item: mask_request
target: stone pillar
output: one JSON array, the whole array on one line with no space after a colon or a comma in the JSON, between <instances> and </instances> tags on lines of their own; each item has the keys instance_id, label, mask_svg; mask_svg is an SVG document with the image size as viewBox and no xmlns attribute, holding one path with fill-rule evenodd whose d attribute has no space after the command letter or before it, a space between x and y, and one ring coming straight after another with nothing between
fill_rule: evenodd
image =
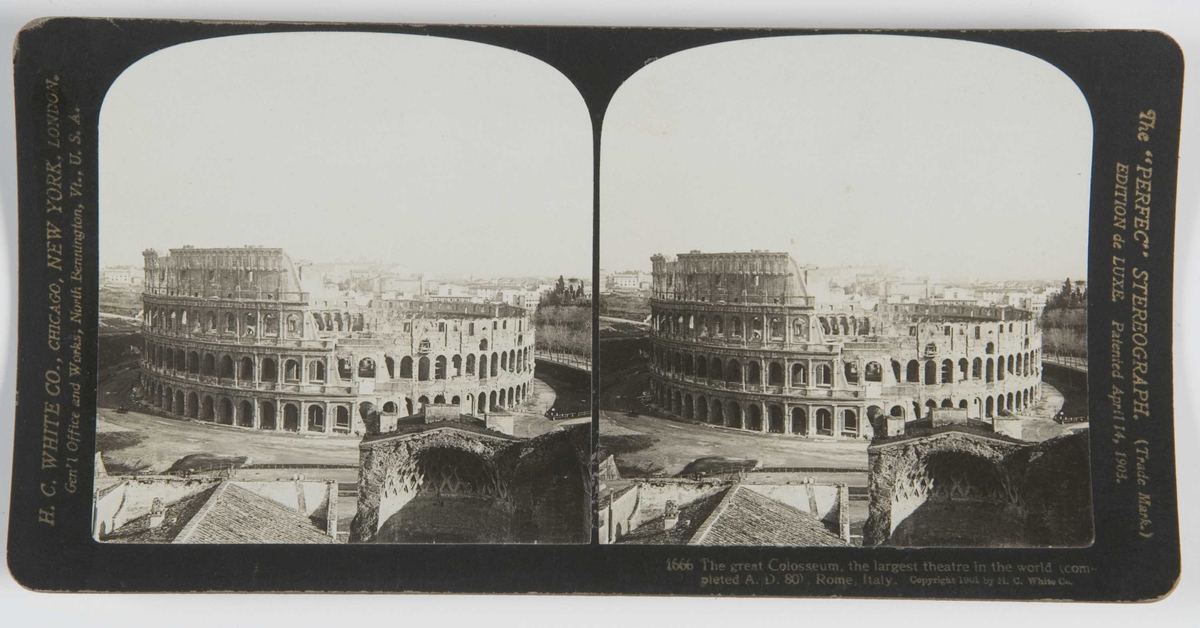
<instances>
[{"instance_id":1,"label":"stone pillar","mask_svg":"<svg viewBox=\"0 0 1200 628\"><path fill-rule=\"evenodd\" d=\"M324 433L328 434L333 431L334 419L330 412L329 402L323 402L324 410Z\"/></svg>"},{"instance_id":2,"label":"stone pillar","mask_svg":"<svg viewBox=\"0 0 1200 628\"><path fill-rule=\"evenodd\" d=\"M308 433L308 409L303 401L297 402L299 415L298 418L298 433Z\"/></svg>"},{"instance_id":3,"label":"stone pillar","mask_svg":"<svg viewBox=\"0 0 1200 628\"><path fill-rule=\"evenodd\" d=\"M261 428L261 422L260 401L256 398L251 398L251 427L256 430Z\"/></svg>"}]
</instances>

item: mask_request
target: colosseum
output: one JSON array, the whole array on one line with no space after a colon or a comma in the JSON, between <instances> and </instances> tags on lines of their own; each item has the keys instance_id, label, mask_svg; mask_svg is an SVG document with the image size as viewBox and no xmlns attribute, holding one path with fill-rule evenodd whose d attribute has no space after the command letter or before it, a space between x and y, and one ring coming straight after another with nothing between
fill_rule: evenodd
<instances>
[{"instance_id":1,"label":"colosseum","mask_svg":"<svg viewBox=\"0 0 1200 628\"><path fill-rule=\"evenodd\" d=\"M282 249L257 247L200 249L185 246L162 257L154 250L144 251L142 401L174 415L248 429L331 434L363 434L361 404L374 403L387 417L418 414L423 404L454 404L465 414L480 415L508 410L526 401L534 373L534 332L526 309L502 304L452 303L394 298L387 294L357 294L346 291L304 291L303 266L297 267Z\"/></svg>"},{"instance_id":2,"label":"colosseum","mask_svg":"<svg viewBox=\"0 0 1200 628\"><path fill-rule=\"evenodd\" d=\"M799 437L870 438L886 426L888 415L910 421L927 418L937 409L965 410L966 417L987 423L1027 408L1041 397L1041 331L1033 313L1012 308L912 303L880 303L868 311L853 303L823 305L807 292L808 274L786 252L704 253L693 251L670 261L662 255L653 255L651 397L663 411L688 419L739 429Z\"/></svg>"}]
</instances>

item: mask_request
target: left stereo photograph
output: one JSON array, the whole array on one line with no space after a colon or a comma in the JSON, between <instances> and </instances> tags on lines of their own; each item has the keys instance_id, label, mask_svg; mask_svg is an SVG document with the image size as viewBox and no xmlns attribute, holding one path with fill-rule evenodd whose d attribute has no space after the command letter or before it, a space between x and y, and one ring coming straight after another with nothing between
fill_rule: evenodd
<instances>
[{"instance_id":1,"label":"left stereo photograph","mask_svg":"<svg viewBox=\"0 0 1200 628\"><path fill-rule=\"evenodd\" d=\"M393 34L310 32L219 37L165 48L126 68L106 94L99 121L100 334L93 537L102 543L588 543L592 528L591 419L593 132L585 102L566 76L537 59L499 47L436 37Z\"/></svg>"}]
</instances>

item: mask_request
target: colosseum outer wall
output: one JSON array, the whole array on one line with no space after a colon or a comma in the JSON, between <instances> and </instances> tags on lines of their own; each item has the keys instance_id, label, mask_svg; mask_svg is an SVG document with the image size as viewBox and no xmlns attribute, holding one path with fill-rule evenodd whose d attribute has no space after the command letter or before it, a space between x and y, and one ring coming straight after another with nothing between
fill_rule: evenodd
<instances>
[{"instance_id":1,"label":"colosseum outer wall","mask_svg":"<svg viewBox=\"0 0 1200 628\"><path fill-rule=\"evenodd\" d=\"M854 305L821 305L807 293L805 272L785 254L760 252L711 254L692 252L672 261L656 254L653 263L651 394L658 407L684 418L746 430L807 437L870 438L889 415L910 421L929 417L933 408L960 408L972 419L989 422L998 415L1025 410L1041 397L1041 333L1035 316L1017 309L957 305L881 304L868 312Z\"/></svg>"},{"instance_id":2,"label":"colosseum outer wall","mask_svg":"<svg viewBox=\"0 0 1200 628\"><path fill-rule=\"evenodd\" d=\"M301 290L300 273L284 251L259 247L204 249L185 247L165 256L145 251L146 282L143 297L142 395L145 402L173 415L245 428L312 433L363 433L358 405L369 402L383 409L384 417L417 413L423 403L457 403L467 415L505 411L526 401L534 371L534 331L525 309L496 304L462 304L384 299L379 295L313 295Z\"/></svg>"}]
</instances>

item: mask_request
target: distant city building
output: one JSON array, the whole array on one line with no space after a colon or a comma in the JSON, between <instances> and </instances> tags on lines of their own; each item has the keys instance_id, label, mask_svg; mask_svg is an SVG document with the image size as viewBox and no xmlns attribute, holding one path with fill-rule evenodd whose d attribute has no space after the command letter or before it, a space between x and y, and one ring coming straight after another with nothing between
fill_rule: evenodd
<instances>
[{"instance_id":1,"label":"distant city building","mask_svg":"<svg viewBox=\"0 0 1200 628\"><path fill-rule=\"evenodd\" d=\"M103 268L100 272L100 283L113 284L134 285L141 284L143 280L144 274L143 269L131 266L111 266Z\"/></svg>"},{"instance_id":2,"label":"distant city building","mask_svg":"<svg viewBox=\"0 0 1200 628\"><path fill-rule=\"evenodd\" d=\"M645 291L651 289L652 275L645 273L629 272L631 273L619 273L613 274L608 277L607 287L612 291Z\"/></svg>"}]
</instances>

